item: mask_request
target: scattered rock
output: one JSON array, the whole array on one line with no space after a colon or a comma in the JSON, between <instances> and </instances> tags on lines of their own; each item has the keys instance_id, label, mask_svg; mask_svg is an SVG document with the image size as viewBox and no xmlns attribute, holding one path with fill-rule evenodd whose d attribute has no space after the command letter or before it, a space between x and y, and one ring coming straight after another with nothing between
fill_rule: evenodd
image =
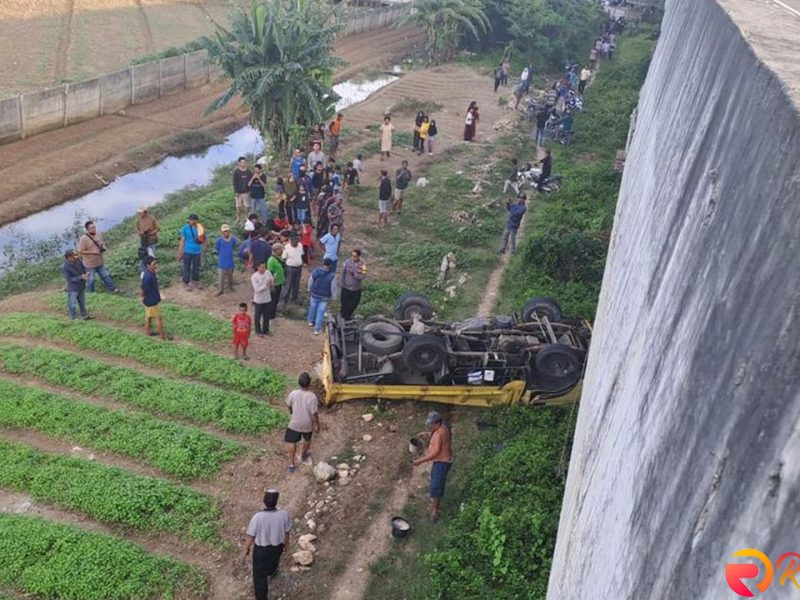
<instances>
[{"instance_id":1,"label":"scattered rock","mask_svg":"<svg viewBox=\"0 0 800 600\"><path fill-rule=\"evenodd\" d=\"M303 518L305 520L311 519L314 515L313 511L309 511L307 512L306 512Z\"/></svg>"},{"instance_id":2,"label":"scattered rock","mask_svg":"<svg viewBox=\"0 0 800 600\"><path fill-rule=\"evenodd\" d=\"M313 534L304 534L299 537L298 543L301 549L309 551L315 554L316 550L316 546L312 543L317 539L317 536Z\"/></svg>"},{"instance_id":3,"label":"scattered rock","mask_svg":"<svg viewBox=\"0 0 800 600\"><path fill-rule=\"evenodd\" d=\"M350 478L348 477L344 478L342 478L338 480L339 485L341 486L345 486L349 485L350 481Z\"/></svg>"},{"instance_id":4,"label":"scattered rock","mask_svg":"<svg viewBox=\"0 0 800 600\"><path fill-rule=\"evenodd\" d=\"M320 533L324 533L326 529L326 526L323 524L321 524L317 527L317 531Z\"/></svg>"},{"instance_id":5,"label":"scattered rock","mask_svg":"<svg viewBox=\"0 0 800 600\"><path fill-rule=\"evenodd\" d=\"M383 423L379 422L377 424L378 427L383 427Z\"/></svg>"},{"instance_id":6,"label":"scattered rock","mask_svg":"<svg viewBox=\"0 0 800 600\"><path fill-rule=\"evenodd\" d=\"M365 442L371 442L373 438L370 434L365 434L362 436L362 440Z\"/></svg>"},{"instance_id":7,"label":"scattered rock","mask_svg":"<svg viewBox=\"0 0 800 600\"><path fill-rule=\"evenodd\" d=\"M313 472L315 479L319 482L327 482L335 478L336 474L336 469L327 463L325 462L320 462L313 468Z\"/></svg>"},{"instance_id":8,"label":"scattered rock","mask_svg":"<svg viewBox=\"0 0 800 600\"><path fill-rule=\"evenodd\" d=\"M356 461L360 461L362 457L361 455L355 454L357 455L354 455L353 459L354 463Z\"/></svg>"},{"instance_id":9,"label":"scattered rock","mask_svg":"<svg viewBox=\"0 0 800 600\"><path fill-rule=\"evenodd\" d=\"M298 564L302 566L310 566L314 560L314 556L312 552L307 550L300 550L292 555L293 560Z\"/></svg>"},{"instance_id":10,"label":"scattered rock","mask_svg":"<svg viewBox=\"0 0 800 600\"><path fill-rule=\"evenodd\" d=\"M366 413L361 416L362 420L368 423L372 421L374 419L374 415L371 413Z\"/></svg>"},{"instance_id":11,"label":"scattered rock","mask_svg":"<svg viewBox=\"0 0 800 600\"><path fill-rule=\"evenodd\" d=\"M339 479L347 479L350 475L350 470L341 469L337 471L337 472Z\"/></svg>"},{"instance_id":12,"label":"scattered rock","mask_svg":"<svg viewBox=\"0 0 800 600\"><path fill-rule=\"evenodd\" d=\"M290 569L291 572L300 572L300 567L296 566L292 566Z\"/></svg>"},{"instance_id":13,"label":"scattered rock","mask_svg":"<svg viewBox=\"0 0 800 600\"><path fill-rule=\"evenodd\" d=\"M312 531L316 529L317 524L315 523L317 522L312 519L308 519L306 523L307 528Z\"/></svg>"},{"instance_id":14,"label":"scattered rock","mask_svg":"<svg viewBox=\"0 0 800 600\"><path fill-rule=\"evenodd\" d=\"M398 431L398 427L396 425L392 424L391 423L388 427L388 431L392 433L396 433Z\"/></svg>"},{"instance_id":15,"label":"scattered rock","mask_svg":"<svg viewBox=\"0 0 800 600\"><path fill-rule=\"evenodd\" d=\"M349 470L350 468L350 466L346 463L340 463L336 465L336 469L339 470Z\"/></svg>"},{"instance_id":16,"label":"scattered rock","mask_svg":"<svg viewBox=\"0 0 800 600\"><path fill-rule=\"evenodd\" d=\"M317 502L315 506L316 509L319 510L323 509L325 505L325 502L321 500Z\"/></svg>"}]
</instances>

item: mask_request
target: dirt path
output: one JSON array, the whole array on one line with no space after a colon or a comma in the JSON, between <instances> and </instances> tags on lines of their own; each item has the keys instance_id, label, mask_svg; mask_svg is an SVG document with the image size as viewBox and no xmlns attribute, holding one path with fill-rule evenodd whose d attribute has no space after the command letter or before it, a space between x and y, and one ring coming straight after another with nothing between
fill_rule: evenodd
<instances>
[{"instance_id":1,"label":"dirt path","mask_svg":"<svg viewBox=\"0 0 800 600\"><path fill-rule=\"evenodd\" d=\"M59 39L55 50L54 73L54 80L59 81L65 77L69 50L71 42L72 33L75 10L75 0L65 0L65 10L63 14L61 22Z\"/></svg>"},{"instance_id":2,"label":"dirt path","mask_svg":"<svg viewBox=\"0 0 800 600\"><path fill-rule=\"evenodd\" d=\"M145 39L146 54L153 54L155 51L155 45L152 31L149 20L143 5L142 0L135 0L135 3L141 26Z\"/></svg>"},{"instance_id":3,"label":"dirt path","mask_svg":"<svg viewBox=\"0 0 800 600\"><path fill-rule=\"evenodd\" d=\"M246 120L243 113L237 112L235 103L208 116L204 114L209 103L226 89L224 83L216 82L202 87L159 99L150 103L129 107L120 114L112 114L41 134L24 140L0 146L0 224L7 223L89 192L103 186L97 176L108 182L123 174L151 166L172 152L179 152L198 130L205 130L219 138L243 124ZM337 44L337 54L348 63L336 73L339 81L371 68L389 67L394 59L410 54L420 41L420 34L413 28L386 28L343 38ZM30 176L31 165L47 165L34 180Z\"/></svg>"}]
</instances>

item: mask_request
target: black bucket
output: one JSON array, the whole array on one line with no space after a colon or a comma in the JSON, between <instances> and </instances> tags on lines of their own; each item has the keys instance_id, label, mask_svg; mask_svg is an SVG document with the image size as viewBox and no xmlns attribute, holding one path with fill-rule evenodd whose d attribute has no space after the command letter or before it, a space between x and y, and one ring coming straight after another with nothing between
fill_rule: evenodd
<instances>
[{"instance_id":1,"label":"black bucket","mask_svg":"<svg viewBox=\"0 0 800 600\"><path fill-rule=\"evenodd\" d=\"M405 518L398 516L396 516L391 519L392 533L393 538L405 538L411 530L411 526Z\"/></svg>"}]
</instances>

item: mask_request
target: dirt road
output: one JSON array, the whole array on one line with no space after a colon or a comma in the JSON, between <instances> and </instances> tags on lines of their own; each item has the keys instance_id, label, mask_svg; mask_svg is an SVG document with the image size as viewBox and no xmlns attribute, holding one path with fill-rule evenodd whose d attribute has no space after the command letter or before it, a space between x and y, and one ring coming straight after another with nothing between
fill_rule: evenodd
<instances>
[{"instance_id":1,"label":"dirt road","mask_svg":"<svg viewBox=\"0 0 800 600\"><path fill-rule=\"evenodd\" d=\"M151 103L130 107L122 114L108 115L0 147L0 224L8 223L93 190L123 174L145 168L157 162L170 153L196 149L198 142L208 144L208 136L196 133L201 130L219 138L245 122L245 116L231 107L207 116L203 114L211 100L220 94L226 86L218 82L200 88L165 97ZM343 80L370 69L388 67L398 58L412 53L421 40L419 32L412 28L386 28L344 38L337 44L337 54L348 63L337 72L337 80Z\"/></svg>"}]
</instances>

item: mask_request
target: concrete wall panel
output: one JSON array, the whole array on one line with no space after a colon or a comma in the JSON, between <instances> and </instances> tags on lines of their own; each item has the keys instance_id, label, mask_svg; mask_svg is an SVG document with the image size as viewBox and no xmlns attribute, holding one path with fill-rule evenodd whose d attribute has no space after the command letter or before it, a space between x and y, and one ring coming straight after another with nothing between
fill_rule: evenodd
<instances>
[{"instance_id":1,"label":"concrete wall panel","mask_svg":"<svg viewBox=\"0 0 800 600\"><path fill-rule=\"evenodd\" d=\"M19 96L0 100L0 143L16 140L20 138L21 134L19 110Z\"/></svg>"},{"instance_id":2,"label":"concrete wall panel","mask_svg":"<svg viewBox=\"0 0 800 600\"><path fill-rule=\"evenodd\" d=\"M133 104L139 104L149 102L156 99L160 96L160 86L159 63L155 62L132 66L133 94Z\"/></svg>"},{"instance_id":3,"label":"concrete wall panel","mask_svg":"<svg viewBox=\"0 0 800 600\"><path fill-rule=\"evenodd\" d=\"M164 59L160 61L161 65L161 96L184 90L184 60L183 56L178 56Z\"/></svg>"},{"instance_id":4,"label":"concrete wall panel","mask_svg":"<svg viewBox=\"0 0 800 600\"><path fill-rule=\"evenodd\" d=\"M205 50L195 52L186 55L186 87L191 88L198 87L208 82L208 65L207 54Z\"/></svg>"},{"instance_id":5,"label":"concrete wall panel","mask_svg":"<svg viewBox=\"0 0 800 600\"><path fill-rule=\"evenodd\" d=\"M100 78L102 97L103 114L112 114L129 106L131 98L131 82L130 69L126 69L102 76Z\"/></svg>"},{"instance_id":6,"label":"concrete wall panel","mask_svg":"<svg viewBox=\"0 0 800 600\"><path fill-rule=\"evenodd\" d=\"M91 80L69 85L67 96L67 116L69 124L96 117L100 115L100 79L96 78Z\"/></svg>"},{"instance_id":7,"label":"concrete wall panel","mask_svg":"<svg viewBox=\"0 0 800 600\"><path fill-rule=\"evenodd\" d=\"M681 598L717 599L734 597L725 580L725 564L740 548L755 547L774 560L784 551L798 551L800 420L800 279L800 115L782 82L753 50L762 40L745 34L715 0L671 0L640 100L635 130L626 163L589 358L548 593L550 600L588 598L626 600ZM736 2L758 20L765 8L746 2ZM789 590L770 589L777 598Z\"/></svg>"},{"instance_id":8,"label":"concrete wall panel","mask_svg":"<svg viewBox=\"0 0 800 600\"><path fill-rule=\"evenodd\" d=\"M27 136L63 126L64 122L65 95L63 86L26 94L22 96L25 132Z\"/></svg>"}]
</instances>

